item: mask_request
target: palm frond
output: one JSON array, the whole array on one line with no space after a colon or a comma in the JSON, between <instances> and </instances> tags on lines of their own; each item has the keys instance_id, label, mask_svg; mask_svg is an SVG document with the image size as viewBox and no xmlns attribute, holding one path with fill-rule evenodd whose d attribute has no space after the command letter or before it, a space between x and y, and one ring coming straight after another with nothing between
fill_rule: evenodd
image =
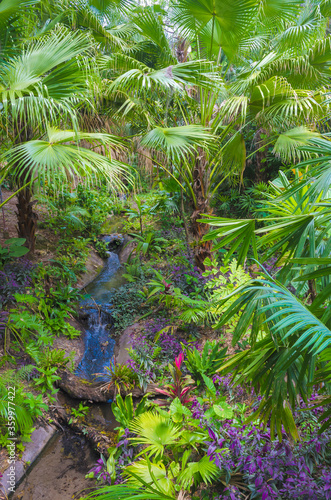
<instances>
[{"instance_id":1,"label":"palm frond","mask_svg":"<svg viewBox=\"0 0 331 500\"><path fill-rule=\"evenodd\" d=\"M177 127L167 128L157 127L146 134L146 136L141 140L141 145L151 149L160 150L171 155L173 158L180 157L190 153L200 146L205 146L212 143L213 135L204 127L197 125L186 125Z\"/></svg>"},{"instance_id":2,"label":"palm frond","mask_svg":"<svg viewBox=\"0 0 331 500\"><path fill-rule=\"evenodd\" d=\"M274 45L277 49L286 51L292 48L302 51L304 47L310 49L317 37L324 37L321 28L324 28L325 20L315 12L308 12L301 15L276 36L273 42Z\"/></svg>"},{"instance_id":3,"label":"palm frond","mask_svg":"<svg viewBox=\"0 0 331 500\"><path fill-rule=\"evenodd\" d=\"M266 423L271 416L271 426L281 436L282 432L281 428L282 424L294 437L298 438L291 410L295 405L299 393L305 400L310 389L308 385L312 383L316 357L331 346L331 332L319 318L296 297L277 281L263 280L254 280L235 291L241 295L224 313L218 327L226 324L233 315L243 311L233 334L233 345L250 329L251 349L232 357L221 369L225 371L235 369L236 373L240 373L240 380L250 380L255 387L260 387L263 399L256 413L252 416L251 420L260 416ZM233 294L223 300L224 305Z\"/></svg>"},{"instance_id":4,"label":"palm frond","mask_svg":"<svg viewBox=\"0 0 331 500\"><path fill-rule=\"evenodd\" d=\"M10 117L16 121L20 118L27 121L31 125L43 123L47 115L53 121L59 111L65 116L74 116L74 102L69 101L79 95L86 87L86 76L83 69L79 69L76 57L89 49L90 43L88 38L82 34L72 33L65 30L58 30L48 36L30 44L19 56L14 57L0 69L0 101L4 107L2 115L7 121Z\"/></svg>"},{"instance_id":5,"label":"palm frond","mask_svg":"<svg viewBox=\"0 0 331 500\"><path fill-rule=\"evenodd\" d=\"M311 139L309 144L302 146L303 153L311 157L296 166L302 171L305 168L306 172L302 177L300 183L294 183L286 189L284 193L280 197L280 201L286 200L297 195L303 188L307 188L305 193L301 197L301 204L306 203L308 199L312 205L319 201L329 197L329 191L331 183L331 170L330 166L331 154L331 143L327 135L322 137L316 137Z\"/></svg>"},{"instance_id":6,"label":"palm frond","mask_svg":"<svg viewBox=\"0 0 331 500\"><path fill-rule=\"evenodd\" d=\"M170 496L174 495L174 491L171 472L167 470L162 462L154 463L145 459L141 459L125 468L125 475L128 481L128 485L141 486L143 482L163 491L166 494Z\"/></svg>"},{"instance_id":7,"label":"palm frond","mask_svg":"<svg viewBox=\"0 0 331 500\"><path fill-rule=\"evenodd\" d=\"M12 18L17 15L22 8L26 6L30 6L38 2L38 0L3 0L0 4L0 27L3 28L8 22Z\"/></svg>"},{"instance_id":8,"label":"palm frond","mask_svg":"<svg viewBox=\"0 0 331 500\"><path fill-rule=\"evenodd\" d=\"M32 178L38 178L43 185L49 184L59 191L68 183L75 182L76 178L82 179L88 184L96 183L102 176L110 186L117 189L126 190L123 180L133 182L128 166L120 162L96 153L92 150L78 146L72 142L80 139L96 144L117 145L121 142L113 136L104 134L75 133L71 131L61 131L57 129L48 128L49 135L47 139L30 141L14 147L5 153L4 158L8 163L6 169L11 172L21 184Z\"/></svg>"},{"instance_id":9,"label":"palm frond","mask_svg":"<svg viewBox=\"0 0 331 500\"><path fill-rule=\"evenodd\" d=\"M305 159L309 153L304 147L310 143L312 139L320 136L320 134L316 132L310 130L304 126L300 126L289 130L279 135L276 141L274 146L273 153L279 156L286 162L291 163L295 163L301 159Z\"/></svg>"},{"instance_id":10,"label":"palm frond","mask_svg":"<svg viewBox=\"0 0 331 500\"><path fill-rule=\"evenodd\" d=\"M161 64L175 64L176 60L169 45L169 41L165 33L161 16L157 15L152 9L146 7L141 11L132 17L132 21L140 34L145 39L150 40L157 48L158 52L158 59Z\"/></svg>"},{"instance_id":11,"label":"palm frond","mask_svg":"<svg viewBox=\"0 0 331 500\"><path fill-rule=\"evenodd\" d=\"M126 500L175 500L176 497L167 495L155 490L149 486L147 483L144 487L146 491L142 491L141 486L135 486L121 485L105 486L97 489L98 490L88 494L85 499L104 500L117 500L121 499Z\"/></svg>"},{"instance_id":12,"label":"palm frond","mask_svg":"<svg viewBox=\"0 0 331 500\"><path fill-rule=\"evenodd\" d=\"M126 56L116 56L116 62L121 61L131 65L131 69L122 74L114 80L109 89L110 92L123 91L148 91L156 89L165 91L171 89L180 91L187 85L198 85L202 87L210 88L221 85L218 75L214 72L212 63L205 61L190 61L176 64L155 70L152 69L140 62ZM104 63L109 67L111 59L106 60L104 57Z\"/></svg>"},{"instance_id":13,"label":"palm frond","mask_svg":"<svg viewBox=\"0 0 331 500\"><path fill-rule=\"evenodd\" d=\"M201 0L193 2L189 0L179 0L174 3L174 21L180 28L184 34L190 34L199 32L204 27L213 20L218 23L224 33L233 33L237 35L248 32L257 10L256 2L249 0L236 0L232 1L228 0L213 3L206 0Z\"/></svg>"},{"instance_id":14,"label":"palm frond","mask_svg":"<svg viewBox=\"0 0 331 500\"><path fill-rule=\"evenodd\" d=\"M185 469L182 470L178 478L178 481L182 486L185 490L192 482L192 478L197 483L202 480L206 484L210 484L219 474L219 468L212 462L208 456L205 456L197 462L191 462L187 463Z\"/></svg>"},{"instance_id":15,"label":"palm frond","mask_svg":"<svg viewBox=\"0 0 331 500\"><path fill-rule=\"evenodd\" d=\"M259 14L260 20L266 23L272 23L276 22L278 23L283 20L290 21L294 20L297 16L301 7L300 3L295 0L262 0L259 4Z\"/></svg>"},{"instance_id":16,"label":"palm frond","mask_svg":"<svg viewBox=\"0 0 331 500\"><path fill-rule=\"evenodd\" d=\"M214 250L227 246L231 241L231 249L226 256L226 263L234 252L240 248L237 258L238 264L243 264L247 256L248 250L251 244L254 251L255 258L257 259L257 243L255 233L255 219L248 219L244 220L223 218L212 216L212 217L205 215L205 218L199 221L210 225L213 227L217 227L220 229L212 229L208 234L204 236L204 240L214 240L217 238L223 238L220 242L214 246Z\"/></svg>"},{"instance_id":17,"label":"palm frond","mask_svg":"<svg viewBox=\"0 0 331 500\"><path fill-rule=\"evenodd\" d=\"M164 447L167 445L174 444L179 437L181 432L179 426L174 424L170 419L163 416L158 413L147 412L134 419L130 426L130 430L138 435L140 437L131 438L132 442L148 445L142 452L150 455L162 456L164 452Z\"/></svg>"}]
</instances>

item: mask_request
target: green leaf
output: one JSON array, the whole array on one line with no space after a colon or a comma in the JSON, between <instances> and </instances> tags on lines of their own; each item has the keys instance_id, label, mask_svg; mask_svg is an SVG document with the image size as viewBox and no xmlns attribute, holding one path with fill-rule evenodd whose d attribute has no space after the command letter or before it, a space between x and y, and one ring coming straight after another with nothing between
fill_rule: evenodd
<instances>
[{"instance_id":1,"label":"green leaf","mask_svg":"<svg viewBox=\"0 0 331 500\"><path fill-rule=\"evenodd\" d=\"M222 419L229 419L233 417L234 413L234 412L231 406L224 402L219 404L214 404L212 408L217 416Z\"/></svg>"},{"instance_id":2,"label":"green leaf","mask_svg":"<svg viewBox=\"0 0 331 500\"><path fill-rule=\"evenodd\" d=\"M15 247L10 249L10 257L20 257L26 255L29 251L29 249L25 247Z\"/></svg>"},{"instance_id":3,"label":"green leaf","mask_svg":"<svg viewBox=\"0 0 331 500\"><path fill-rule=\"evenodd\" d=\"M4 242L6 245L21 246L25 244L26 240L25 238L12 238L5 240L5 242Z\"/></svg>"},{"instance_id":4,"label":"green leaf","mask_svg":"<svg viewBox=\"0 0 331 500\"><path fill-rule=\"evenodd\" d=\"M216 388L212 380L204 374L202 372L202 377L209 392L214 396L216 396Z\"/></svg>"}]
</instances>

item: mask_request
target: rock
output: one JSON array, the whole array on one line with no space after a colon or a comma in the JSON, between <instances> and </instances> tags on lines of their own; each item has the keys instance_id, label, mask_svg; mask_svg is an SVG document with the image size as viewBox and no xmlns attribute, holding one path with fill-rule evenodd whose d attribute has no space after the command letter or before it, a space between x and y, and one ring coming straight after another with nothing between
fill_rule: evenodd
<instances>
[{"instance_id":1,"label":"rock","mask_svg":"<svg viewBox=\"0 0 331 500\"><path fill-rule=\"evenodd\" d=\"M136 244L132 237L125 235L124 237L124 241L123 245L120 250L118 255L121 264L126 263L128 259L130 254L134 249L136 245Z\"/></svg>"},{"instance_id":2,"label":"rock","mask_svg":"<svg viewBox=\"0 0 331 500\"><path fill-rule=\"evenodd\" d=\"M86 264L86 271L79 279L77 283L77 287L82 289L86 287L90 283L92 282L103 268L104 264L103 260L97 253L94 249L91 249L90 254L88 260Z\"/></svg>"},{"instance_id":3,"label":"rock","mask_svg":"<svg viewBox=\"0 0 331 500\"><path fill-rule=\"evenodd\" d=\"M102 241L106 242L108 245L108 249L111 251L117 252L122 246L125 240L125 238L122 234L118 233L114 233L110 235L106 235L102 237Z\"/></svg>"},{"instance_id":4,"label":"rock","mask_svg":"<svg viewBox=\"0 0 331 500\"><path fill-rule=\"evenodd\" d=\"M14 465L14 477L16 485L15 488L20 483L30 467L31 467L50 440L56 432L56 430L53 426L47 425L48 426L36 428L31 435L31 441L27 443L21 459L16 461ZM0 499L1 497L1 488L6 495L11 491L8 489L11 485L8 480L9 478L11 464L9 467L3 472L3 476L0 481Z\"/></svg>"},{"instance_id":5,"label":"rock","mask_svg":"<svg viewBox=\"0 0 331 500\"><path fill-rule=\"evenodd\" d=\"M127 327L117 339L116 341L115 352L116 362L120 364L126 364L129 359L129 355L128 348L130 348L132 344L131 341L131 336L135 329L139 327L139 323L136 323L131 326Z\"/></svg>"},{"instance_id":6,"label":"rock","mask_svg":"<svg viewBox=\"0 0 331 500\"><path fill-rule=\"evenodd\" d=\"M58 373L61 378L58 382L58 386L69 395L74 398L96 402L106 402L114 398L115 393L115 389L113 386L105 388L105 383L99 382L90 382L63 370ZM124 390L120 392L123 396L131 393L133 397L140 397L146 393L136 386L133 390ZM146 392L155 393L155 384L148 384Z\"/></svg>"},{"instance_id":7,"label":"rock","mask_svg":"<svg viewBox=\"0 0 331 500\"><path fill-rule=\"evenodd\" d=\"M52 417L59 427L68 426L76 434L82 435L87 439L94 449L108 458L109 455L108 450L110 446L114 445L116 437L116 432L107 430L107 429L100 430L90 425L80 422L79 419L73 419L71 413L66 412L61 406L55 406L52 410Z\"/></svg>"}]
</instances>

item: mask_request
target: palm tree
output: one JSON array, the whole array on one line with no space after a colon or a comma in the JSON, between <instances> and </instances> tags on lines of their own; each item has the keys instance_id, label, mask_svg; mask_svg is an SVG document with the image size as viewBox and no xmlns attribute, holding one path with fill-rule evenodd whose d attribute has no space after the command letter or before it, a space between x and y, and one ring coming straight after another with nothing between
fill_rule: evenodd
<instances>
[{"instance_id":1,"label":"palm tree","mask_svg":"<svg viewBox=\"0 0 331 500\"><path fill-rule=\"evenodd\" d=\"M280 435L282 424L297 440L298 436L292 413L299 396L306 400L315 383L322 381L327 394L330 368L331 320L330 295L331 291L331 214L329 197L331 180L330 171L331 143L328 138L310 137L311 145L305 146L304 153L316 155L299 164L291 183L283 173L272 184L273 190L265 204L270 216L257 220L260 227L255 227L256 221L252 219L241 220L217 218L207 218L207 223L215 226L205 238L220 239L216 247L229 246L228 258L237 250L239 262L245 263L250 248L258 260L257 249L265 250L263 261L276 254L283 267L277 274L277 281L265 274L262 279L254 279L239 288L221 302L222 308L235 294L237 298L222 315L217 327L227 324L234 315L242 313L233 333L233 346L244 336L249 339L249 348L229 359L222 369L226 372L233 372L237 382L250 381L263 398L252 418L260 418L266 422L271 418L271 428ZM330 412L326 411L320 420L328 419L323 428L331 424ZM330 396L324 402L330 403Z\"/></svg>"},{"instance_id":2,"label":"palm tree","mask_svg":"<svg viewBox=\"0 0 331 500\"><path fill-rule=\"evenodd\" d=\"M96 182L102 174L114 188L124 187L120 177L126 167L108 157L97 155L94 151L79 147L80 140L107 145L109 152L111 146L119 146L119 140L113 136L102 134L83 134L78 131L77 124L78 107L82 101L89 103L90 93L88 72L93 70L88 58L88 52L91 48L91 40L82 33L71 33L62 27L30 43L16 54L4 59L0 67L0 101L2 105L1 117L3 129L8 130L8 138L15 146L3 156L8 163L5 171L13 173L17 188L28 185L19 191L17 209L19 236L26 238L28 247L34 249L35 234L37 217L33 210L33 187L46 179L56 186L61 186L74 180L87 178L89 183ZM70 124L74 127L74 132L54 129L55 124L62 127ZM48 128L48 139L43 137Z\"/></svg>"},{"instance_id":3,"label":"palm tree","mask_svg":"<svg viewBox=\"0 0 331 500\"><path fill-rule=\"evenodd\" d=\"M131 21L136 37L127 54L114 54L102 62L112 81L109 91L121 104L120 110L134 121L139 113L139 134L146 133L142 144L153 152L158 149L172 158L170 164L161 165L182 184L192 203L192 228L196 243L197 263L203 268L203 260L210 255L210 243L202 239L208 228L200 222L201 213L211 213L210 200L222 183L232 175L239 183L245 167L246 148L245 129L253 128L259 138L264 129L268 144L275 144L275 154L281 154L288 159L295 145L305 143L308 129L297 129L303 122L314 127L317 120L325 115L328 106L323 87L327 77L330 57L330 38L324 38L327 18L315 7L309 11L299 2L293 1L266 3L248 1L226 2L226 6L212 8L207 1L193 2L187 0L172 3L170 11L171 26L190 44L191 51L198 59L178 62L166 34L168 27L164 19L151 8L140 9L139 14L131 13ZM189 134L185 141L184 132L190 133L190 126L201 126L213 139L202 143L200 136L195 144ZM164 102L164 112L160 117L160 108L155 106L154 99ZM148 54L142 55L141 47L148 47ZM260 142L255 148L262 149L266 144Z\"/></svg>"},{"instance_id":4,"label":"palm tree","mask_svg":"<svg viewBox=\"0 0 331 500\"><path fill-rule=\"evenodd\" d=\"M306 402L312 390L316 375L316 369L321 366L321 362L330 361L331 331L326 324L330 316L330 302L325 309L320 308L326 297L326 289L322 290L310 308L288 290L279 282L266 278L254 280L238 289L235 294L240 296L224 313L217 327L221 327L229 321L231 317L241 311L242 313L233 334L233 346L245 335L249 340L249 348L231 357L221 369L224 373L231 372L236 379L236 383L250 382L258 393L263 395L257 410L249 419L253 420L259 418L266 423L270 420L272 433L277 432L280 439L282 434L282 425L295 439L299 438L292 414L300 396ZM224 304L231 296L223 300ZM327 262L331 263L330 257ZM330 267L328 273L330 277Z\"/></svg>"},{"instance_id":5,"label":"palm tree","mask_svg":"<svg viewBox=\"0 0 331 500\"><path fill-rule=\"evenodd\" d=\"M36 221L36 217L32 210L31 198L33 193L32 184L36 180L44 186L50 186L55 193L61 191L65 185L72 184L81 179L88 184L96 183L102 177L111 188L124 191L127 183L132 181L127 165L102 155L96 153L91 149L80 146L81 141L94 147L102 145L107 148L121 145L119 139L108 134L78 132L47 127L47 135L41 138L20 144L9 150L4 156L7 161L5 172L11 173L18 184L23 184L32 179L31 183L17 194L18 200L18 222L19 234L28 240L29 248L33 250Z\"/></svg>"}]
</instances>

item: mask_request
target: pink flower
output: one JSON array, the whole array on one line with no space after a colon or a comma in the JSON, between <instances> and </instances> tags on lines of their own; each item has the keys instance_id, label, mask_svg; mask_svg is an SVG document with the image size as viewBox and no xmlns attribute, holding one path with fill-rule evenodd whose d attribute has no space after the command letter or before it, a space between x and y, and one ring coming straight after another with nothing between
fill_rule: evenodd
<instances>
[{"instance_id":1,"label":"pink flower","mask_svg":"<svg viewBox=\"0 0 331 500\"><path fill-rule=\"evenodd\" d=\"M182 351L175 360L175 364L177 369L180 370L181 365L184 359L184 354Z\"/></svg>"}]
</instances>

